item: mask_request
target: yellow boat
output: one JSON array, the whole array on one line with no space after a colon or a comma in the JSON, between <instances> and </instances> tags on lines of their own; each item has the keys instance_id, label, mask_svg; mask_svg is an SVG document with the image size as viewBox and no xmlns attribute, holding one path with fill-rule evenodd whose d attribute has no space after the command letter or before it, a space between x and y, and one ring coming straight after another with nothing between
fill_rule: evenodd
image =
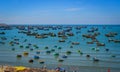
<instances>
[{"instance_id":1,"label":"yellow boat","mask_svg":"<svg viewBox=\"0 0 120 72\"><path fill-rule=\"evenodd\" d=\"M24 52L23 55L26 56L30 53L27 52Z\"/></svg>"},{"instance_id":2,"label":"yellow boat","mask_svg":"<svg viewBox=\"0 0 120 72\"><path fill-rule=\"evenodd\" d=\"M26 69L26 67L22 66L17 66L15 67L14 67L16 71L17 72L18 71L22 71Z\"/></svg>"}]
</instances>

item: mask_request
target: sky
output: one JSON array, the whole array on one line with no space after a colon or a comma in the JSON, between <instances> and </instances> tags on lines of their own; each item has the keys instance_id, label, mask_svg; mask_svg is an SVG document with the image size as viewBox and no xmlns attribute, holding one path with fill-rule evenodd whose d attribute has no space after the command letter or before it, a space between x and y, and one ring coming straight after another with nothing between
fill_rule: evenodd
<instances>
[{"instance_id":1,"label":"sky","mask_svg":"<svg viewBox=\"0 0 120 72\"><path fill-rule=\"evenodd\" d=\"M120 0L0 0L0 23L15 24L120 24Z\"/></svg>"}]
</instances>

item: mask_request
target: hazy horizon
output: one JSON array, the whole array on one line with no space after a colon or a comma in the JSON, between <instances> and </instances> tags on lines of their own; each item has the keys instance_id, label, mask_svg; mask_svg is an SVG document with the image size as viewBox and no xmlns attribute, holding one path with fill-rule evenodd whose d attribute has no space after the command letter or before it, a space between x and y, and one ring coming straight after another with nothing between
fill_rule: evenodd
<instances>
[{"instance_id":1,"label":"hazy horizon","mask_svg":"<svg viewBox=\"0 0 120 72\"><path fill-rule=\"evenodd\" d=\"M0 0L0 23L15 24L120 24L120 0Z\"/></svg>"}]
</instances>

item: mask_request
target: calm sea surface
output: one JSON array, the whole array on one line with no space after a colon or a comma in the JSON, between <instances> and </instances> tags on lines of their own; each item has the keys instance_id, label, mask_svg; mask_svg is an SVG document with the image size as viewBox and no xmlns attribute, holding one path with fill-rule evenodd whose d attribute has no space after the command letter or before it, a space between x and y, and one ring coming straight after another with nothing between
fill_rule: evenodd
<instances>
[{"instance_id":1,"label":"calm sea surface","mask_svg":"<svg viewBox=\"0 0 120 72\"><path fill-rule=\"evenodd\" d=\"M5 32L5 34L0 34L0 42L4 42L5 44L0 43L0 64L16 65L20 65L34 67L40 67L44 65L65 65L84 66L90 66L103 67L107 67L120 68L120 44L119 42L117 43L111 41L110 43L107 39L111 39L120 40L120 25L84 25L86 26L78 25L59 25L61 26L55 25L51 25L49 28L49 25L43 25L41 26L45 28L43 29L37 29L38 26L33 26L33 29L28 29L28 26L26 25L24 30L20 30L17 28L16 27L18 26L10 26L13 27L9 30L5 30L1 29L0 32ZM81 35L86 34L92 34L96 32L98 32L101 34L97 36L96 35L97 40L101 43L105 43L105 46L96 46L96 43L92 44L85 43L92 40L90 38L86 38ZM45 33L47 34L50 32L56 34L56 37L47 36L47 38L35 38L35 36L27 36L26 34L22 33L17 33L22 31L26 31L24 32L31 31L32 33L45 34ZM58 32L60 32L62 31L66 33L70 33L69 32L74 34L74 36L67 36L67 39L65 39L64 38L65 42L60 42L58 41L63 39L57 36ZM104 35L110 32L114 32L118 34L113 37L107 37ZM40 60L42 60L46 63L43 64L40 64L37 59L36 61L34 58L35 55L40 57ZM87 31L94 29L92 28L96 28L99 29L93 32L89 32ZM95 56L98 60L99 58L99 62L94 62L93 59ZM72 42L78 42L81 44L77 45L72 45ZM28 52L29 54L28 56L24 56L23 54L24 52ZM23 57L19 59L15 57L19 54ZM69 55L66 54L66 51L70 51L73 52ZM59 57L55 57L54 55L55 53L59 53ZM33 63L29 63L29 60L32 59L35 61ZM65 60L62 62L58 62L58 58L59 59ZM63 54L67 56L67 58L62 58ZM11 41L14 42L13 47L10 43ZM52 52L49 54L47 54L46 51L50 51ZM76 27L80 27L78 26L82 27L80 29L76 29ZM79 50L84 54L81 54L77 51ZM37 51L40 51L40 54L36 54ZM37 45L38 47L39 48L35 48L34 45ZM19 48L22 44L23 48ZM86 55L90 55L90 57L86 57ZM71 30L68 32L66 32L66 30ZM29 48L26 48L26 46L29 46ZM48 49L45 49L45 47L48 47ZM109 49L109 51L106 51L106 49ZM8 38L6 39L1 39L3 38ZM51 51L53 49L56 51ZM97 48L98 50L97 52L96 50ZM72 46L73 48L69 47ZM58 48L61 47L61 49ZM60 27L59 29L57 28ZM14 40L17 39L19 40ZM20 44L15 44L18 43ZM16 50L11 50L14 49ZM25 40L26 38L26 42ZM95 48L95 51L94 49Z\"/></svg>"}]
</instances>

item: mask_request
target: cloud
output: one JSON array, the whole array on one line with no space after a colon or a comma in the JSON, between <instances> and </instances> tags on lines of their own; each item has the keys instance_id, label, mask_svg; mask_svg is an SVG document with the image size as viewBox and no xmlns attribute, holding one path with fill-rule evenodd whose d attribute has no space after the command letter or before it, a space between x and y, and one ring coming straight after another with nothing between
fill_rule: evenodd
<instances>
[{"instance_id":1,"label":"cloud","mask_svg":"<svg viewBox=\"0 0 120 72\"><path fill-rule=\"evenodd\" d=\"M83 8L69 8L65 9L65 11L78 11L82 9Z\"/></svg>"}]
</instances>

